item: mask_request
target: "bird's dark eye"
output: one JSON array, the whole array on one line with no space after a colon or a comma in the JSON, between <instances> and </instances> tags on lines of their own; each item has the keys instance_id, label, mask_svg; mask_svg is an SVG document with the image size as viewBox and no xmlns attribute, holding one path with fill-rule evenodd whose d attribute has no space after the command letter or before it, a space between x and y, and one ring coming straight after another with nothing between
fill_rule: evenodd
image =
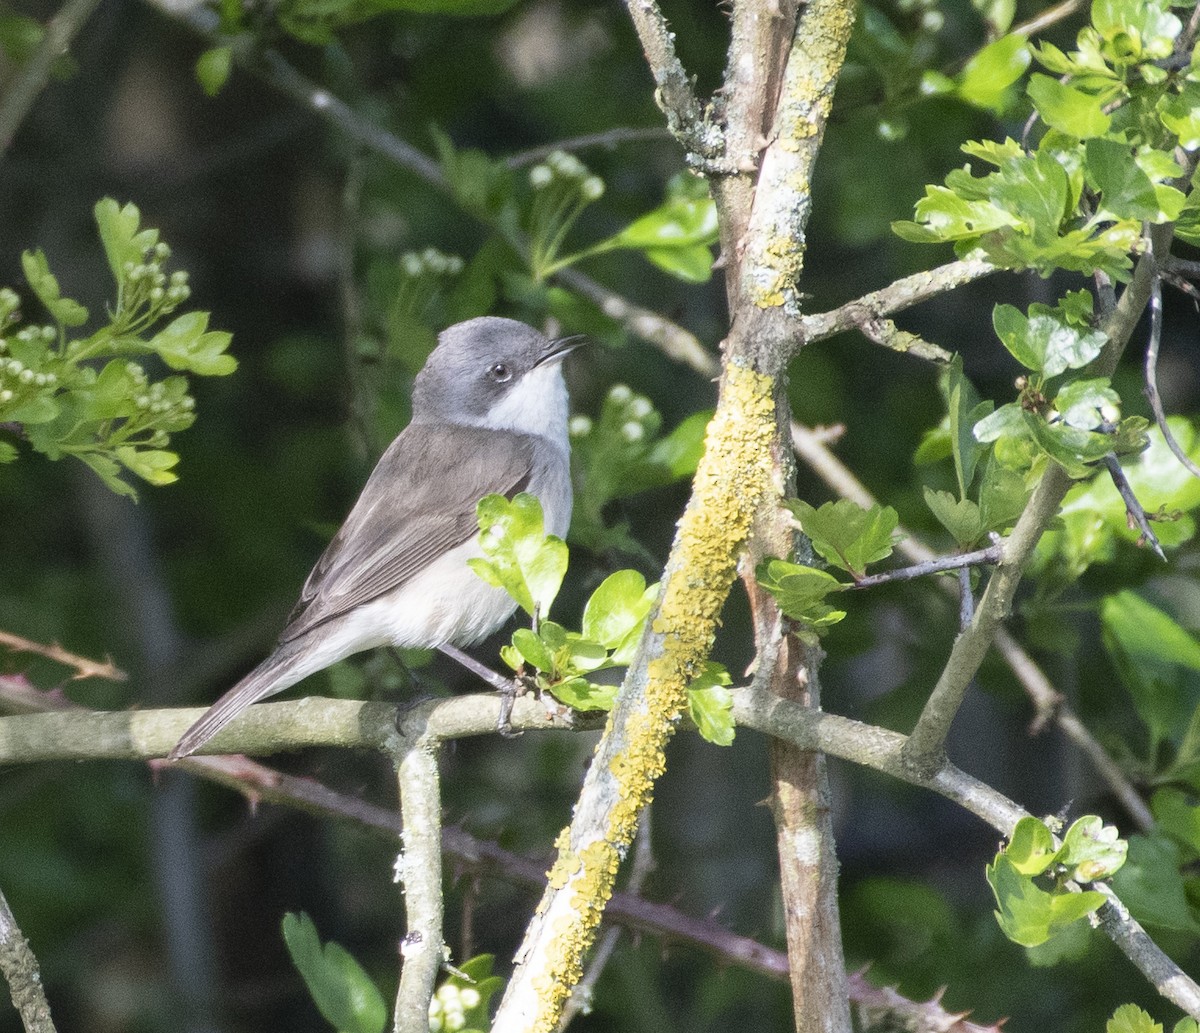
<instances>
[{"instance_id":1,"label":"bird's dark eye","mask_svg":"<svg viewBox=\"0 0 1200 1033\"><path fill-rule=\"evenodd\" d=\"M505 363L499 362L492 365L488 371L490 378L497 382L506 382L511 379L512 375L510 367Z\"/></svg>"}]
</instances>

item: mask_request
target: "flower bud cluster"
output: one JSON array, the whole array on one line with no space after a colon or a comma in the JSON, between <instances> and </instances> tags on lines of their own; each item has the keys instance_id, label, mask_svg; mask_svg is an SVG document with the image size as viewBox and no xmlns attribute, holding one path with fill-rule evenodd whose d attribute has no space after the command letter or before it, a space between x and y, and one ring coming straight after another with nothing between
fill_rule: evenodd
<instances>
[{"instance_id":1,"label":"flower bud cluster","mask_svg":"<svg viewBox=\"0 0 1200 1033\"><path fill-rule=\"evenodd\" d=\"M625 443L632 445L652 437L659 429L662 420L647 397L636 394L625 384L617 384L611 388L604 402L601 417L603 423L614 428Z\"/></svg>"},{"instance_id":2,"label":"flower bud cluster","mask_svg":"<svg viewBox=\"0 0 1200 1033\"><path fill-rule=\"evenodd\" d=\"M172 312L191 296L187 271L177 270L168 276L162 269L172 252L166 243L161 241L144 251L142 262L126 261L123 266L122 308L128 312L135 312L143 306L149 306L148 319L155 319Z\"/></svg>"},{"instance_id":3,"label":"flower bud cluster","mask_svg":"<svg viewBox=\"0 0 1200 1033\"><path fill-rule=\"evenodd\" d=\"M551 153L544 162L533 166L529 173L530 184L535 191L542 191L555 184L567 187L569 192L577 192L584 202L591 202L599 199L605 193L605 184L599 176L592 174L582 162L575 156L560 150Z\"/></svg>"},{"instance_id":4,"label":"flower bud cluster","mask_svg":"<svg viewBox=\"0 0 1200 1033\"><path fill-rule=\"evenodd\" d=\"M454 1033L465 1028L468 1011L479 1006L481 999L479 991L469 986L464 987L448 982L439 987L429 1005L429 1026L431 1033Z\"/></svg>"},{"instance_id":5,"label":"flower bud cluster","mask_svg":"<svg viewBox=\"0 0 1200 1033\"><path fill-rule=\"evenodd\" d=\"M8 350L8 342L0 337L0 404L10 403L22 395L27 395L39 388L56 387L58 379L56 373L36 371L14 357L3 358Z\"/></svg>"},{"instance_id":6,"label":"flower bud cluster","mask_svg":"<svg viewBox=\"0 0 1200 1033\"><path fill-rule=\"evenodd\" d=\"M409 252L402 255L399 261L401 270L406 277L414 279L427 275L442 276L452 276L460 274L464 266L462 258L456 255L447 255L431 247L421 252Z\"/></svg>"}]
</instances>

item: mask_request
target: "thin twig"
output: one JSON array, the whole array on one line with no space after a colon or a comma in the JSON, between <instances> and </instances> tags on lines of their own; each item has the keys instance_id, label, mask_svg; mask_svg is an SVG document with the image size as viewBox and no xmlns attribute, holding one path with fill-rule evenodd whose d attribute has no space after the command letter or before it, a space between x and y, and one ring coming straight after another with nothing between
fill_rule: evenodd
<instances>
[{"instance_id":1,"label":"thin twig","mask_svg":"<svg viewBox=\"0 0 1200 1033\"><path fill-rule=\"evenodd\" d=\"M1040 32L1054 24L1075 14L1084 6L1084 0L1066 0L1052 7L1047 9L1025 22L1013 27L1009 30L1009 34L1030 37Z\"/></svg>"},{"instance_id":2,"label":"thin twig","mask_svg":"<svg viewBox=\"0 0 1200 1033\"><path fill-rule=\"evenodd\" d=\"M999 563L1003 557L1003 545L994 544L985 548L966 553L939 557L910 566L861 577L846 587L859 590L893 582L907 581L931 574L953 570L966 570L969 566Z\"/></svg>"},{"instance_id":3,"label":"thin twig","mask_svg":"<svg viewBox=\"0 0 1200 1033\"><path fill-rule=\"evenodd\" d=\"M501 693L511 693L513 689L513 679L502 675L476 660L468 654L454 646L448 643L437 647L438 651L457 662L467 670Z\"/></svg>"},{"instance_id":4,"label":"thin twig","mask_svg":"<svg viewBox=\"0 0 1200 1033\"><path fill-rule=\"evenodd\" d=\"M42 982L38 962L16 921L1 890L0 892L0 971L8 985L13 1004L21 1018L26 1033L56 1033Z\"/></svg>"},{"instance_id":5,"label":"thin twig","mask_svg":"<svg viewBox=\"0 0 1200 1033\"><path fill-rule=\"evenodd\" d=\"M44 27L44 35L38 47L0 96L0 158L5 154L37 97L48 82L55 62L68 48L71 42L98 5L100 0L68 0Z\"/></svg>"},{"instance_id":6,"label":"thin twig","mask_svg":"<svg viewBox=\"0 0 1200 1033\"><path fill-rule=\"evenodd\" d=\"M1138 827L1144 831L1154 826L1154 820L1146 804L1125 774L1085 726L1028 653L1004 627L997 629L994 645L1034 704L1035 716L1031 730L1036 735L1051 719L1090 760L1113 794L1119 799ZM871 508L878 501L827 446L823 436L793 421L792 434L796 454L838 495L852 500L865 509ZM901 527L896 530L902 536L896 547L898 551L916 563L932 560L936 555L932 549L909 531ZM944 581L937 581L948 592L953 590Z\"/></svg>"},{"instance_id":7,"label":"thin twig","mask_svg":"<svg viewBox=\"0 0 1200 1033\"><path fill-rule=\"evenodd\" d=\"M1125 504L1128 521L1140 531L1141 537L1139 544L1144 541L1165 562L1167 558L1150 524L1144 508L1136 496L1115 454L1110 452L1104 457L1103 462L1117 490Z\"/></svg>"},{"instance_id":8,"label":"thin twig","mask_svg":"<svg viewBox=\"0 0 1200 1033\"><path fill-rule=\"evenodd\" d=\"M544 160L557 150L570 153L599 147L611 150L621 144L637 142L671 140L671 135L668 130L662 127L635 128L629 127L616 127L608 130L564 139L514 154L504 160L510 169L517 170Z\"/></svg>"},{"instance_id":9,"label":"thin twig","mask_svg":"<svg viewBox=\"0 0 1200 1033\"><path fill-rule=\"evenodd\" d=\"M74 679L97 677L113 681L123 681L127 679L127 673L117 667L107 658L103 661L97 661L81 657L64 649L56 643L47 645L33 641L6 631L0 631L0 646L19 652L33 653L75 669Z\"/></svg>"},{"instance_id":10,"label":"thin twig","mask_svg":"<svg viewBox=\"0 0 1200 1033\"><path fill-rule=\"evenodd\" d=\"M974 616L974 598L971 586L969 570L964 566L958 570L958 579L960 597L959 618L959 624L960 632L969 626Z\"/></svg>"},{"instance_id":11,"label":"thin twig","mask_svg":"<svg viewBox=\"0 0 1200 1033\"><path fill-rule=\"evenodd\" d=\"M1150 306L1150 334L1145 357L1144 370L1145 383L1144 390L1157 424L1169 448L1179 461L1193 476L1200 477L1200 468L1188 455L1173 435L1167 420L1157 386L1157 368L1162 328L1162 313L1161 280L1156 271L1151 285ZM1148 250L1147 257L1153 258L1152 252ZM1153 246L1148 239L1148 248Z\"/></svg>"},{"instance_id":12,"label":"thin twig","mask_svg":"<svg viewBox=\"0 0 1200 1033\"><path fill-rule=\"evenodd\" d=\"M878 318L865 320L857 325L860 330L869 340L890 350L941 364L948 364L953 356L951 352L912 333L901 329L891 319Z\"/></svg>"},{"instance_id":13,"label":"thin twig","mask_svg":"<svg viewBox=\"0 0 1200 1033\"><path fill-rule=\"evenodd\" d=\"M957 261L900 279L886 287L867 294L828 312L802 316L799 322L801 331L798 346L812 343L884 318L999 271L996 267L983 260L972 259Z\"/></svg>"}]
</instances>

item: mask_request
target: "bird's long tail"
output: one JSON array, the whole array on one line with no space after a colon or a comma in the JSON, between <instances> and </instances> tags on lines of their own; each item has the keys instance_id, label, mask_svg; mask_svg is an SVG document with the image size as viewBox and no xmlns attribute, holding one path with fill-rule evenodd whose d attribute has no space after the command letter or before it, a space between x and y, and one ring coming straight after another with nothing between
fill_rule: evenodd
<instances>
[{"instance_id":1,"label":"bird's long tail","mask_svg":"<svg viewBox=\"0 0 1200 1033\"><path fill-rule=\"evenodd\" d=\"M312 673L310 664L305 663L306 651L295 642L279 646L274 653L229 690L200 717L183 735L168 755L167 760L178 760L196 751L246 708L263 698L283 691Z\"/></svg>"}]
</instances>

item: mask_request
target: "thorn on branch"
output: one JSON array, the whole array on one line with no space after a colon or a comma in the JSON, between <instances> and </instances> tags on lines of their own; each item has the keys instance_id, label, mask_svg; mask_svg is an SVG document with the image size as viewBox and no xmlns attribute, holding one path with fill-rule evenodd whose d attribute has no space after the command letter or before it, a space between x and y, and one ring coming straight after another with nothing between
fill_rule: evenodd
<instances>
[{"instance_id":1,"label":"thorn on branch","mask_svg":"<svg viewBox=\"0 0 1200 1033\"><path fill-rule=\"evenodd\" d=\"M1165 562L1167 558L1150 524L1150 520L1143 507L1137 498L1115 454L1110 452L1102 460L1116 488L1125 504L1129 526L1138 530L1141 536L1138 541L1139 545L1149 545L1158 556Z\"/></svg>"}]
</instances>

